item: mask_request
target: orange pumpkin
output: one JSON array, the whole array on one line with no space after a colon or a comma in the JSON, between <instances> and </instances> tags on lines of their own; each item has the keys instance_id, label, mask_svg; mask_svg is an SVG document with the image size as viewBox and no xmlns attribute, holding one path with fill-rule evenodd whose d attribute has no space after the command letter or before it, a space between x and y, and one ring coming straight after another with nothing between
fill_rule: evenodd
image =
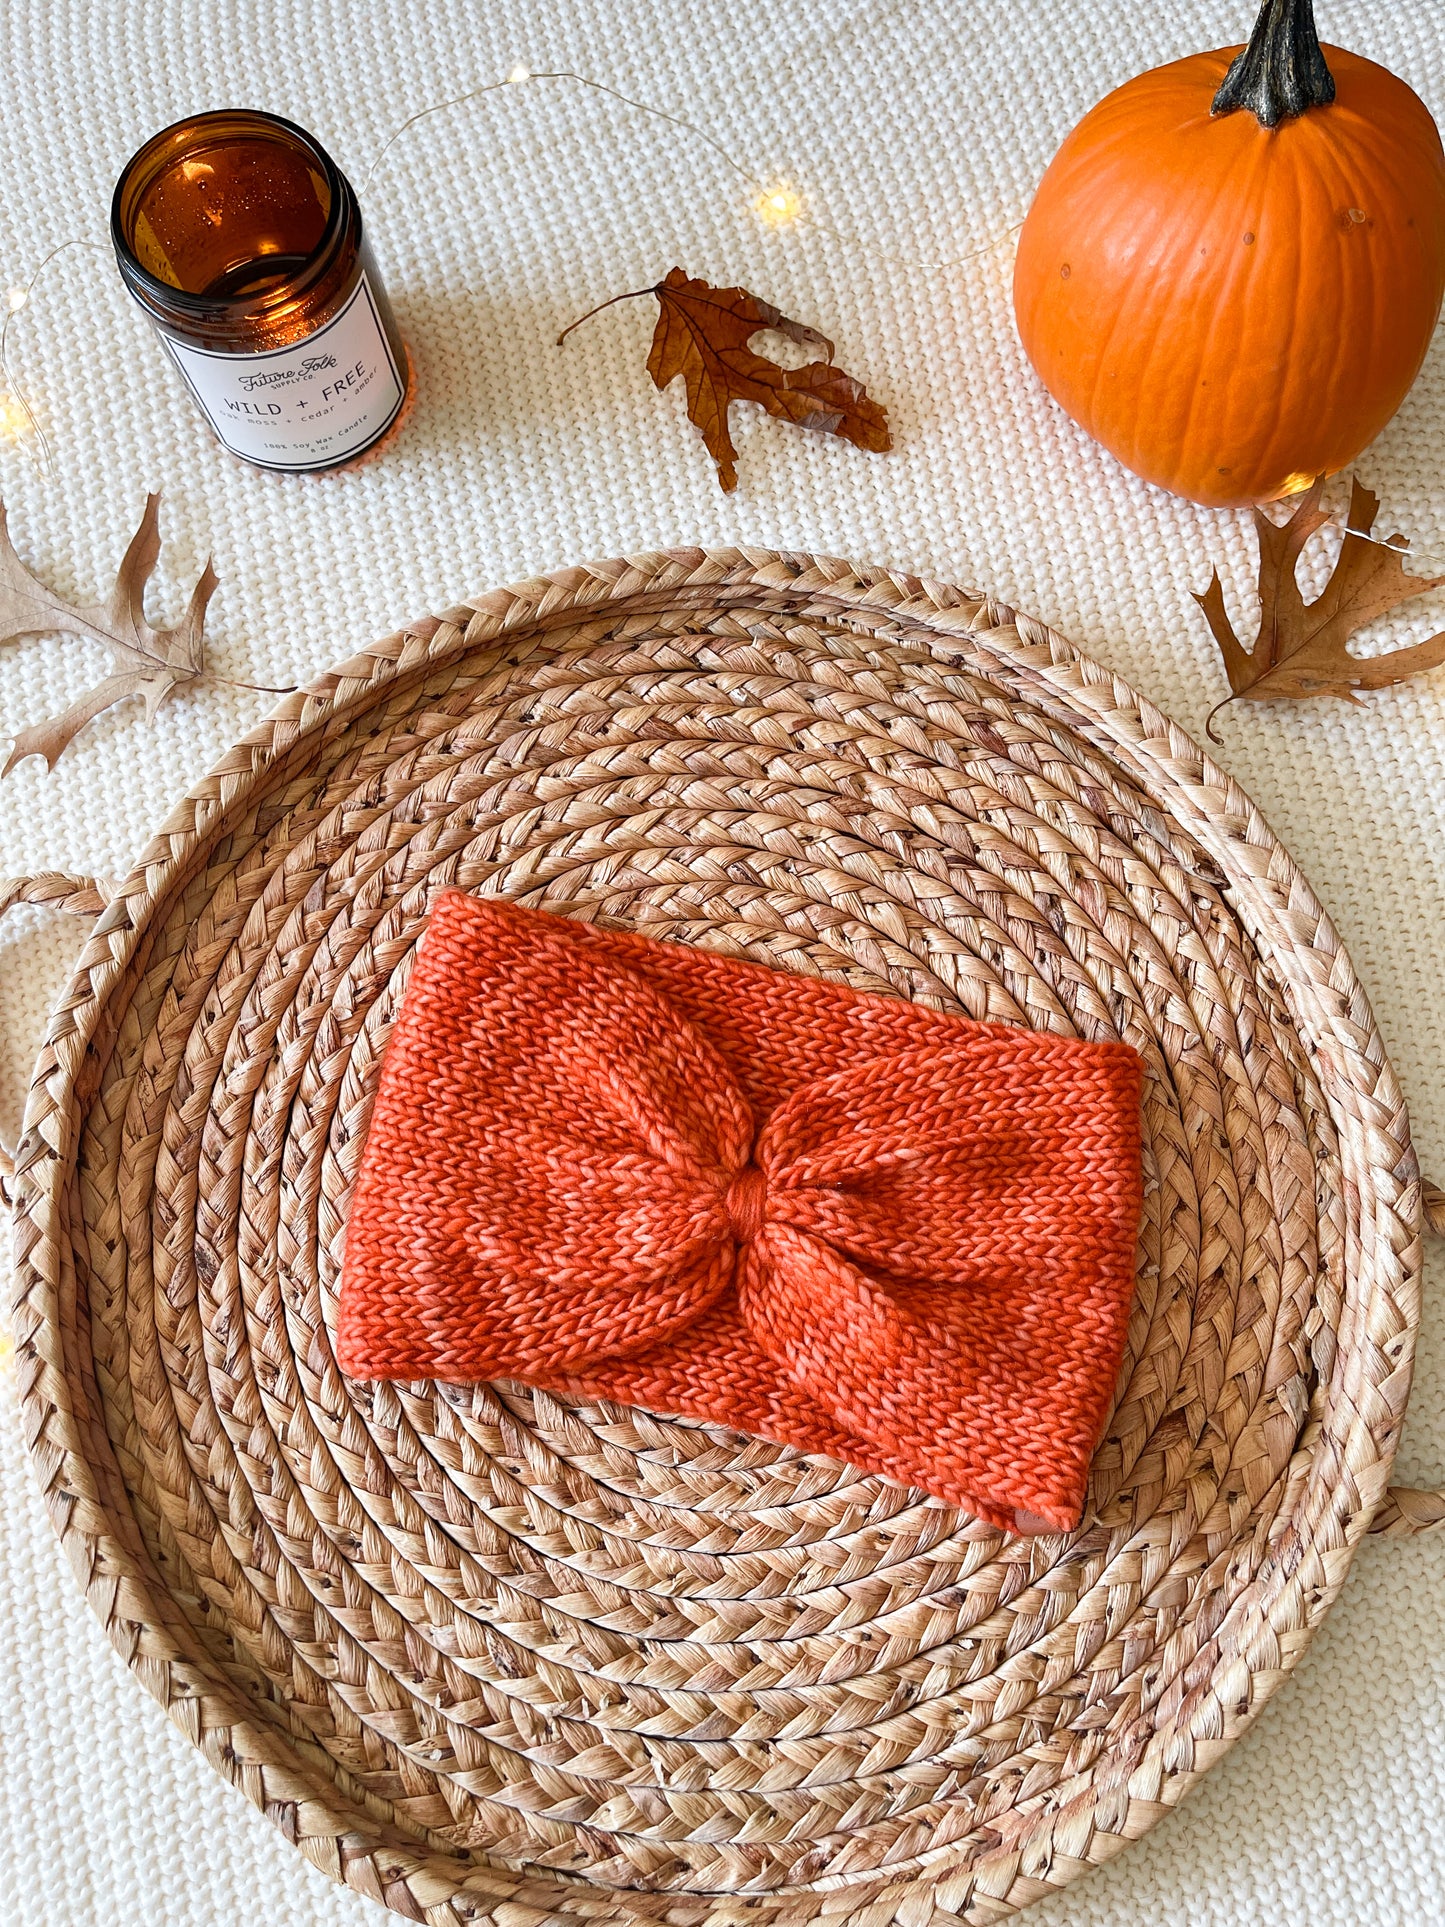
<instances>
[{"instance_id":1,"label":"orange pumpkin","mask_svg":"<svg viewBox=\"0 0 1445 1927\"><path fill-rule=\"evenodd\" d=\"M1267 0L1249 47L1195 55L1136 77L1101 101L1070 134L1045 174L1021 234L1013 288L1017 323L1028 357L1063 409L1133 471L1174 492L1217 507L1275 499L1349 463L1390 421L1416 376L1435 327L1445 286L1445 155L1429 110L1405 83L1368 59L1318 43L1310 0Z\"/></svg>"}]
</instances>

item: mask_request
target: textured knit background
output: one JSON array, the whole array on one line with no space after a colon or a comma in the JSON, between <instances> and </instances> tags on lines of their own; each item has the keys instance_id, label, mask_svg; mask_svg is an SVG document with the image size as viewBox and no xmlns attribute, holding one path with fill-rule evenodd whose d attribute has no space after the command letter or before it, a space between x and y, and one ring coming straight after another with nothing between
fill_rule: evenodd
<instances>
[{"instance_id":1,"label":"textured knit background","mask_svg":"<svg viewBox=\"0 0 1445 1927\"><path fill-rule=\"evenodd\" d=\"M1009 319L1009 231L1061 135L1103 92L1146 65L1244 36L1249 0L384 0L0 0L0 291L24 281L47 248L73 235L103 240L112 181L139 140L184 112L231 103L269 107L314 130L359 185L384 138L410 111L526 65L575 68L700 122L758 173L788 177L847 240L759 228L746 189L705 143L563 83L517 88L441 115L408 133L363 196L380 261L418 367L418 404L382 460L332 478L278 478L246 470L216 449L101 254L62 255L13 329L13 357L54 445L52 477L0 437L0 485L20 552L58 590L89 598L106 589L150 487L166 492L158 605L173 611L210 550L223 580L210 621L215 668L255 682L289 683L460 594L580 558L687 541L800 546L982 585L1062 628L1198 731L1224 679L1190 594L1218 563L1234 609L1250 605L1246 522L1174 502L1131 478L1069 427L1029 374ZM1445 1919L1445 1540L1364 1546L1343 1596L1290 1685L1182 1810L1109 1868L1035 1912L1040 1927L1402 1926ZM64 1566L26 1467L9 1383L0 1371L0 1913L7 1927L328 1927L383 1918L318 1875L190 1749L114 1656ZM1354 708L1328 703L1227 713L1225 761L1253 793L1340 923L1402 1078L1426 1168L1445 1181L1445 674ZM650 283L675 262L721 283L740 281L824 331L892 414L897 451L870 457L743 413L739 492L723 497L677 393L658 399L644 373L651 305L611 310L557 352L558 327L606 295ZM120 875L181 791L263 712L264 699L211 683L171 701L151 728L132 705L93 725L52 776L31 760L0 789L0 874L49 866ZM1399 417L1359 465L1383 509L1445 573L1445 335ZM14 914L0 933L0 1128L13 1133L23 1080L76 938L60 919ZM1445 0L1317 0L1325 33L1404 74L1445 119ZM0 738L80 694L102 658L51 638L0 650ZM1401 1477L1417 1484L1445 1477L1445 1270L1436 1245ZM1397 642L1445 625L1444 591L1385 630Z\"/></svg>"}]
</instances>

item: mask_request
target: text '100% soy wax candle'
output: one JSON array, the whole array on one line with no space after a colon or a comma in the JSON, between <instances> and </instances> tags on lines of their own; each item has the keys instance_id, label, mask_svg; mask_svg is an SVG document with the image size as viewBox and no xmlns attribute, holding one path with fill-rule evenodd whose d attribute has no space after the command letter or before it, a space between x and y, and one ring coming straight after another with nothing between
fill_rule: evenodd
<instances>
[{"instance_id":1,"label":"text '100% soy wax candle'","mask_svg":"<svg viewBox=\"0 0 1445 1927\"><path fill-rule=\"evenodd\" d=\"M293 473L334 469L366 453L386 434L401 410L408 386L407 356L365 239L355 190L322 148L300 128L278 117L243 109L196 115L156 134L130 159L116 187L112 208L112 238L123 281L147 314L223 447L254 466Z\"/></svg>"}]
</instances>

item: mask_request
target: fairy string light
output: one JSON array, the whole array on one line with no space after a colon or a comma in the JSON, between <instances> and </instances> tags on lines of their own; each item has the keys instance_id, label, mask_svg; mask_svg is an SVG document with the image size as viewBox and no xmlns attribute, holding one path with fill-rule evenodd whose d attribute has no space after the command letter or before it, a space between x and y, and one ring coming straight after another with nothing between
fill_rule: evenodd
<instances>
[{"instance_id":1,"label":"fairy string light","mask_svg":"<svg viewBox=\"0 0 1445 1927\"><path fill-rule=\"evenodd\" d=\"M1023 225L1021 220L970 253L951 259L927 260L890 253L819 218L789 181L764 178L745 165L704 128L686 118L637 99L608 84L570 70L534 71L519 63L505 77L417 111L399 125L380 148L361 186L365 192L387 154L413 126L431 117L503 90L533 83L554 82L571 83L687 133L713 150L730 170L753 190L753 211L766 227L782 228L806 224L844 244L896 265L932 271L945 271L960 267L997 247Z\"/></svg>"},{"instance_id":2,"label":"fairy string light","mask_svg":"<svg viewBox=\"0 0 1445 1927\"><path fill-rule=\"evenodd\" d=\"M503 77L423 107L405 118L386 138L364 175L360 192L365 193L398 143L420 123L497 93L539 83L570 84L685 133L708 147L751 191L751 209L758 221L773 231L809 227L843 245L897 266L924 272L950 272L990 253L1020 231L1020 219L972 251L947 260L898 255L824 221L790 180L763 177L740 160L704 128L684 117L629 95L607 83L571 70L533 70L519 62ZM23 287L11 288L0 330L0 371L9 394L0 400L0 435L21 439L39 451L39 464L47 477L53 473L49 444L39 419L10 364L12 324L29 308L36 285L51 263L73 247L109 253L108 245L78 237L57 243L40 261ZM1398 550L1398 542L1349 526L1347 515L1331 515L1328 525L1373 545ZM1407 558L1433 572L1445 573L1445 560L1410 548Z\"/></svg>"},{"instance_id":3,"label":"fairy string light","mask_svg":"<svg viewBox=\"0 0 1445 1927\"><path fill-rule=\"evenodd\" d=\"M488 82L463 94L418 110L393 131L376 155L362 183L362 192L366 191L384 159L410 129L426 119L504 89L536 82L569 82L612 99L628 107L691 134L709 146L734 172L764 195L767 191L762 181L741 164L710 133L681 117L633 98L607 84L567 70L534 71L518 63L503 80Z\"/></svg>"},{"instance_id":4,"label":"fairy string light","mask_svg":"<svg viewBox=\"0 0 1445 1927\"><path fill-rule=\"evenodd\" d=\"M1406 576L1424 574L1445 576L1445 559L1414 548L1410 539L1398 532L1387 537L1352 526L1346 509L1332 510L1324 508L1324 516L1315 534L1338 534L1342 540L1347 537L1390 551L1399 557L1402 565L1413 563L1417 565L1414 571L1406 570ZM1345 470L1330 479L1328 486L1333 494L1336 485L1352 470ZM1278 507L1298 505L1299 495L1282 498ZM1215 569L1223 569L1223 563L1216 558ZM1284 523L1276 523L1276 527L1283 528ZM1276 504L1265 504L1268 509Z\"/></svg>"},{"instance_id":5,"label":"fairy string light","mask_svg":"<svg viewBox=\"0 0 1445 1927\"><path fill-rule=\"evenodd\" d=\"M889 264L926 272L949 272L989 253L1016 234L1022 222L1017 222L967 254L951 259L930 260L895 254L835 227L819 216L792 182L779 177L766 178L744 164L706 129L680 115L635 98L609 84L570 70L534 70L516 63L506 76L417 110L395 128L376 153L362 181L361 192L366 193L393 148L418 124L496 93L536 83L569 84L608 99L629 110L665 124L705 144L749 189L751 210L763 226L773 231L807 227ZM10 363L11 327L17 315L29 308L35 286L50 263L71 248L88 248L108 254L107 244L74 237L56 245L42 259L23 288L12 289L0 331L0 370L8 393L0 403L0 435L19 440L38 455L39 466L47 476L54 474L49 445L40 421Z\"/></svg>"},{"instance_id":6,"label":"fairy string light","mask_svg":"<svg viewBox=\"0 0 1445 1927\"><path fill-rule=\"evenodd\" d=\"M23 287L12 288L7 297L4 319L0 326L0 370L9 393L0 407L0 423L7 433L14 433L21 422L39 449L41 470L48 477L53 474L49 445L38 417L12 371L9 359L11 327L17 316L29 306L34 289L50 263L71 248L84 248L109 253L104 244L80 238L72 238L57 244L42 258Z\"/></svg>"}]
</instances>

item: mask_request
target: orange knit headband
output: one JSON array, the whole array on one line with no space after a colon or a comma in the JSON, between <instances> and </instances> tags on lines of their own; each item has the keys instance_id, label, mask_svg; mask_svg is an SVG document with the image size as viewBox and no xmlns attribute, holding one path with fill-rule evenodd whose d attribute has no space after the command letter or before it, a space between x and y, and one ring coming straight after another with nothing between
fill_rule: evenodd
<instances>
[{"instance_id":1,"label":"orange knit headband","mask_svg":"<svg viewBox=\"0 0 1445 1927\"><path fill-rule=\"evenodd\" d=\"M347 1233L337 1341L341 1369L358 1378L508 1379L714 1421L891 1476L1008 1527L1073 1526L1120 1362L1131 1299L1140 1204L1139 1062L1132 1050L968 1021L826 982L448 891L437 902L386 1056Z\"/></svg>"}]
</instances>

